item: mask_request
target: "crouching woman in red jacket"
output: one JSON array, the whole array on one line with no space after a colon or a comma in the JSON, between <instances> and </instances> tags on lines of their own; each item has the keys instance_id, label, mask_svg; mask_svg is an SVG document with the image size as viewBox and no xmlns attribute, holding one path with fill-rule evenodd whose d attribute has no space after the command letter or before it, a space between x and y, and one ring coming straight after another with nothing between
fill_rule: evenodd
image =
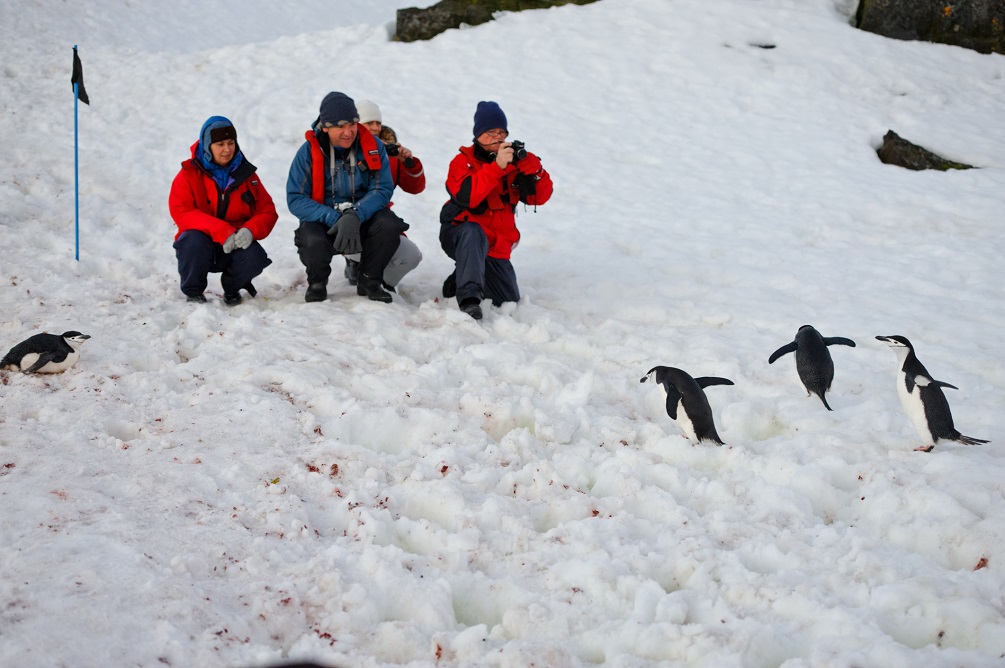
<instances>
[{"instance_id":1,"label":"crouching woman in red jacket","mask_svg":"<svg viewBox=\"0 0 1005 668\"><path fill-rule=\"evenodd\" d=\"M169 209L178 229L174 244L179 269L181 290L191 302L204 303L209 273L220 273L225 305L231 306L242 303L240 292L243 288L253 297L257 293L251 282L272 262L259 242L270 234L278 218L273 201L256 174L256 167L245 158L238 145L234 125L223 116L212 116L203 124L199 139L191 148L192 158L184 162L172 185L169 198Z\"/></svg>"}]
</instances>

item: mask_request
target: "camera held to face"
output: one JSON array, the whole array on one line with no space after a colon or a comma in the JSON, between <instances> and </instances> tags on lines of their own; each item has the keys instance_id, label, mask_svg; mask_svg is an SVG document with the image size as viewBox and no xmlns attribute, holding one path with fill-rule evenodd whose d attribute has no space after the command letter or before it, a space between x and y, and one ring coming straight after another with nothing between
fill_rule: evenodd
<instances>
[{"instance_id":1,"label":"camera held to face","mask_svg":"<svg viewBox=\"0 0 1005 668\"><path fill-rule=\"evenodd\" d=\"M509 143L513 151L512 163L516 163L526 157L527 153L524 142L517 140L513 140Z\"/></svg>"},{"instance_id":2,"label":"camera held to face","mask_svg":"<svg viewBox=\"0 0 1005 668\"><path fill-rule=\"evenodd\" d=\"M386 152L389 157L396 157L399 153L399 145L394 143L386 143L385 148Z\"/></svg>"}]
</instances>

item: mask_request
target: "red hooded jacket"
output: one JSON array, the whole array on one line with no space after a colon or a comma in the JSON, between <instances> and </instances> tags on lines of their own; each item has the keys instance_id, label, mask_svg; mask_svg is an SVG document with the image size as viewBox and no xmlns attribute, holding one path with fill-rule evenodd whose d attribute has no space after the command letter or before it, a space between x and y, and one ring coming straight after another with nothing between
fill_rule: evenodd
<instances>
[{"instance_id":1,"label":"red hooded jacket","mask_svg":"<svg viewBox=\"0 0 1005 668\"><path fill-rule=\"evenodd\" d=\"M530 205L542 205L550 199L553 191L553 183L549 174L540 165L540 160L530 152L519 166L531 165L538 171L523 176L535 182L535 192L522 198L517 179L522 170L511 163L502 170L493 159L489 160L476 156L474 146L460 147L460 153L451 161L445 186L451 198L444 206L441 212L441 223L477 222L483 229L489 241L488 256L501 259L509 259L512 251L520 238L515 219L515 211L518 201Z\"/></svg>"},{"instance_id":2,"label":"red hooded jacket","mask_svg":"<svg viewBox=\"0 0 1005 668\"><path fill-rule=\"evenodd\" d=\"M409 167L401 160L396 156L389 156L389 160L393 183L407 193L412 194L418 194L424 191L426 183L423 166L419 158L412 155L413 166Z\"/></svg>"},{"instance_id":3,"label":"red hooded jacket","mask_svg":"<svg viewBox=\"0 0 1005 668\"><path fill-rule=\"evenodd\" d=\"M178 228L175 239L187 230L197 230L206 234L215 242L221 244L238 229L243 227L250 230L255 240L264 239L270 234L279 218L271 197L257 176L255 167L245 157L232 175L232 182L225 192L221 192L215 180L198 164L195 154L199 141L192 145L193 158L183 162L180 170L172 184L169 197L169 211Z\"/></svg>"}]
</instances>

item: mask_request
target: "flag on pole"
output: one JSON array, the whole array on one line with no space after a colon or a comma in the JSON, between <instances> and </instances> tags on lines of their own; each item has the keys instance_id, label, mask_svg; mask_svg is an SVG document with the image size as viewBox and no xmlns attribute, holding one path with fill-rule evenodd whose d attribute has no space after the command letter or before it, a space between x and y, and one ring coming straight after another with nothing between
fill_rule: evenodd
<instances>
[{"instance_id":1,"label":"flag on pole","mask_svg":"<svg viewBox=\"0 0 1005 668\"><path fill-rule=\"evenodd\" d=\"M84 87L82 65L77 52L77 46L73 45L73 60L71 82L74 95L74 173L75 241L75 258L78 262L80 258L79 191L79 152L78 107L78 100L89 105L89 99Z\"/></svg>"},{"instance_id":2,"label":"flag on pole","mask_svg":"<svg viewBox=\"0 0 1005 668\"><path fill-rule=\"evenodd\" d=\"M78 99L82 102L89 105L89 99L85 89L82 70L82 65L77 52L77 47L73 46L73 60L71 82L74 86L74 89Z\"/></svg>"}]
</instances>

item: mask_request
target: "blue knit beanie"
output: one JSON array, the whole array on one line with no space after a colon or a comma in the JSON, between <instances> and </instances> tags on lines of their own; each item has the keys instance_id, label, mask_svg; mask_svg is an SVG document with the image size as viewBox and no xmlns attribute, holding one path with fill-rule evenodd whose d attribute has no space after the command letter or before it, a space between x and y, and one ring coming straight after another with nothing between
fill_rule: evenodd
<instances>
[{"instance_id":1,"label":"blue knit beanie","mask_svg":"<svg viewBox=\"0 0 1005 668\"><path fill-rule=\"evenodd\" d=\"M331 92L325 96L320 106L319 121L319 126L323 128L335 127L349 123L355 123L359 121L359 115L353 100L341 92Z\"/></svg>"},{"instance_id":2,"label":"blue knit beanie","mask_svg":"<svg viewBox=\"0 0 1005 668\"><path fill-rule=\"evenodd\" d=\"M492 101L479 101L474 117L473 136L476 138L485 132L493 129L500 128L508 132L507 121L505 114L496 102Z\"/></svg>"}]
</instances>

